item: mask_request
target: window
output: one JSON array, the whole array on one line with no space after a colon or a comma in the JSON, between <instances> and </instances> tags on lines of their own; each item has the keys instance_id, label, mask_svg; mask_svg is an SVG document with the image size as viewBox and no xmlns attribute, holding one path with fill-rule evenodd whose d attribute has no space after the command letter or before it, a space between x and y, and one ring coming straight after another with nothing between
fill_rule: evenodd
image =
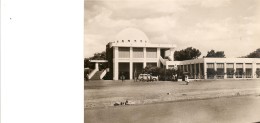
<instances>
[{"instance_id":1,"label":"window","mask_svg":"<svg viewBox=\"0 0 260 123\"><path fill-rule=\"evenodd\" d=\"M144 58L144 55L143 48L133 48L133 58Z\"/></svg>"},{"instance_id":2,"label":"window","mask_svg":"<svg viewBox=\"0 0 260 123\"><path fill-rule=\"evenodd\" d=\"M252 63L246 63L245 66L245 68L252 68Z\"/></svg>"},{"instance_id":3,"label":"window","mask_svg":"<svg viewBox=\"0 0 260 123\"><path fill-rule=\"evenodd\" d=\"M174 69L174 65L168 65L168 69Z\"/></svg>"},{"instance_id":4,"label":"window","mask_svg":"<svg viewBox=\"0 0 260 123\"><path fill-rule=\"evenodd\" d=\"M256 63L256 68L259 68L260 70L260 63Z\"/></svg>"},{"instance_id":5,"label":"window","mask_svg":"<svg viewBox=\"0 0 260 123\"><path fill-rule=\"evenodd\" d=\"M120 58L130 58L130 48L128 47L119 47L119 53L118 51L119 57Z\"/></svg>"},{"instance_id":6,"label":"window","mask_svg":"<svg viewBox=\"0 0 260 123\"><path fill-rule=\"evenodd\" d=\"M222 63L217 63L217 68L224 68L224 64Z\"/></svg>"},{"instance_id":7,"label":"window","mask_svg":"<svg viewBox=\"0 0 260 123\"><path fill-rule=\"evenodd\" d=\"M214 63L207 63L207 68L213 68L214 70Z\"/></svg>"},{"instance_id":8,"label":"window","mask_svg":"<svg viewBox=\"0 0 260 123\"><path fill-rule=\"evenodd\" d=\"M184 65L184 72L188 72L188 68L187 65Z\"/></svg>"},{"instance_id":9,"label":"window","mask_svg":"<svg viewBox=\"0 0 260 123\"><path fill-rule=\"evenodd\" d=\"M226 66L228 68L234 68L234 64L232 63L227 63Z\"/></svg>"},{"instance_id":10,"label":"window","mask_svg":"<svg viewBox=\"0 0 260 123\"><path fill-rule=\"evenodd\" d=\"M241 63L237 63L236 66L236 68L243 68L243 64Z\"/></svg>"},{"instance_id":11,"label":"window","mask_svg":"<svg viewBox=\"0 0 260 123\"><path fill-rule=\"evenodd\" d=\"M147 56L145 57L150 58L157 58L157 49L155 48L147 48L146 51Z\"/></svg>"}]
</instances>

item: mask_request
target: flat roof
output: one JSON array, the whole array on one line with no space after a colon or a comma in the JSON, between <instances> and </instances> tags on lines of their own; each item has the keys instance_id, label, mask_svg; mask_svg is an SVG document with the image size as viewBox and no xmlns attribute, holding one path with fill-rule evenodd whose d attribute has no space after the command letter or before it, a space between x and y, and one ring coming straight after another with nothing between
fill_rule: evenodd
<instances>
[{"instance_id":1,"label":"flat roof","mask_svg":"<svg viewBox=\"0 0 260 123\"><path fill-rule=\"evenodd\" d=\"M108 60L90 60L90 62L101 63L108 62Z\"/></svg>"},{"instance_id":2,"label":"flat roof","mask_svg":"<svg viewBox=\"0 0 260 123\"><path fill-rule=\"evenodd\" d=\"M109 43L110 47L144 47L159 48L176 48L176 45L174 44L160 44L146 43L131 43L127 42L123 43L117 43L111 42Z\"/></svg>"},{"instance_id":3,"label":"flat roof","mask_svg":"<svg viewBox=\"0 0 260 123\"><path fill-rule=\"evenodd\" d=\"M168 65L177 64L177 63L181 65L183 64L187 64L202 63L206 62L207 63L260 63L260 58L212 58L208 57L210 58L201 58L189 60L179 61L166 61L166 62Z\"/></svg>"}]
</instances>

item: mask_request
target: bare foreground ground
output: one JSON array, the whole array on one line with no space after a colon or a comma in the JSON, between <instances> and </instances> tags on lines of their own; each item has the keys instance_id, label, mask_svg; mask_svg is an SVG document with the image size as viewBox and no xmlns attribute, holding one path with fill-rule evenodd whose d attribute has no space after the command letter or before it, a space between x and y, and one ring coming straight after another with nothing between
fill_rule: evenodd
<instances>
[{"instance_id":1,"label":"bare foreground ground","mask_svg":"<svg viewBox=\"0 0 260 123\"><path fill-rule=\"evenodd\" d=\"M154 104L141 105L131 106L126 106L95 109L96 110L85 110L84 119L84 123L260 123L260 96L250 95L252 96L241 96L228 98L226 97L213 99L201 100L195 100L179 102L162 103Z\"/></svg>"},{"instance_id":2,"label":"bare foreground ground","mask_svg":"<svg viewBox=\"0 0 260 123\"><path fill-rule=\"evenodd\" d=\"M134 105L146 104L167 102L171 102L189 100L195 100L215 98L224 97L230 97L248 95L260 95L260 80L229 80L195 81L190 83L189 85L185 85L185 82L158 81L156 82L143 82L123 81L125 82L118 81L101 80L97 81L85 81L85 91L84 89L85 96L85 109L88 110L93 109L110 107L114 107L113 105L117 102L124 102L127 100Z\"/></svg>"},{"instance_id":3,"label":"bare foreground ground","mask_svg":"<svg viewBox=\"0 0 260 123\"><path fill-rule=\"evenodd\" d=\"M85 82L85 101L84 122L87 123L163 123L217 123L221 122L228 123L255 123L260 122L260 80L228 80L206 81L201 81L191 82L188 86L183 82L169 82L171 81L163 82L138 82L128 81L124 82L118 81L106 81L102 80L100 81L91 81ZM112 106L116 102L123 102L128 99L134 105L128 105Z\"/></svg>"}]
</instances>

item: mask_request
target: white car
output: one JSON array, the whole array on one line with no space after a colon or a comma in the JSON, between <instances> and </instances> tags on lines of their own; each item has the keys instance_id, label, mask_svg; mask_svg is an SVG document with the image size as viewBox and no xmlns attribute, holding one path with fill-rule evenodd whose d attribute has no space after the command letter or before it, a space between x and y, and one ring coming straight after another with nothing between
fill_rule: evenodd
<instances>
[{"instance_id":1,"label":"white car","mask_svg":"<svg viewBox=\"0 0 260 123\"><path fill-rule=\"evenodd\" d=\"M143 81L150 81L148 80L157 81L158 80L158 76L153 76L149 74L139 74L138 79L138 80Z\"/></svg>"}]
</instances>

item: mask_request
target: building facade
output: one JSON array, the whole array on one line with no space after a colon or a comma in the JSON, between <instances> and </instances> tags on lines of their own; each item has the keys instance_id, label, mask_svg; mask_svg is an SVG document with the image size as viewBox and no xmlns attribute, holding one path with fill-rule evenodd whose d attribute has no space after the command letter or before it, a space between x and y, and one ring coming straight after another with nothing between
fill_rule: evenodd
<instances>
[{"instance_id":1,"label":"building facade","mask_svg":"<svg viewBox=\"0 0 260 123\"><path fill-rule=\"evenodd\" d=\"M189 74L189 78L194 79L234 79L245 78L249 79L256 78L260 78L260 76L256 74L258 73L256 72L260 72L260 59L258 58L201 58L197 59L181 61L172 61L166 62L166 68L170 70L170 66L177 65L178 69L184 72L190 73Z\"/></svg>"},{"instance_id":2,"label":"building facade","mask_svg":"<svg viewBox=\"0 0 260 123\"><path fill-rule=\"evenodd\" d=\"M173 44L152 44L147 37L142 31L132 28L127 28L119 33L116 37L116 41L108 43L106 47L106 50L109 70L110 72L108 73L111 79L115 80L119 79L121 75L125 75L125 79L133 79L134 77L134 73L140 74L142 72L143 68L147 66L148 65L160 67L164 65L165 65L166 61L173 61L174 56L173 58L174 49L177 47Z\"/></svg>"},{"instance_id":3,"label":"building facade","mask_svg":"<svg viewBox=\"0 0 260 123\"><path fill-rule=\"evenodd\" d=\"M260 58L202 58L190 60L180 61L174 61L174 51L177 45L171 44L157 44L151 43L147 36L141 31L137 29L133 28L128 28L123 30L118 34L113 42L109 42L106 46L106 53L108 64L109 71L107 75L109 79L118 80L121 75L125 75L125 79L133 79L135 74L140 74L147 65L160 67L164 67L167 69L178 69L183 72L188 73L190 79L223 79L256 78L260 78L256 73L260 70Z\"/></svg>"}]
</instances>

